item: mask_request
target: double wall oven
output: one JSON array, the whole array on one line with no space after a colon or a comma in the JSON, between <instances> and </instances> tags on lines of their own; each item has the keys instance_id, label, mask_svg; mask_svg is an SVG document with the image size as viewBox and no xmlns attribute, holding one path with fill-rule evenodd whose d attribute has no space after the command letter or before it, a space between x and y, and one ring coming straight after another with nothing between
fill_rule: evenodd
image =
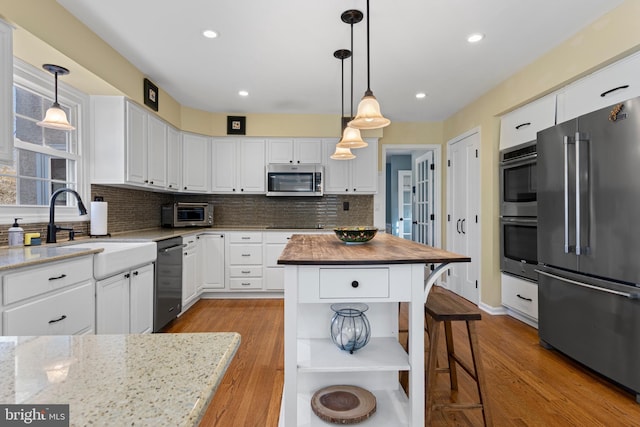
<instances>
[{"instance_id":1,"label":"double wall oven","mask_svg":"<svg viewBox=\"0 0 640 427\"><path fill-rule=\"evenodd\" d=\"M537 175L536 164L537 160L536 141L532 141L500 151L500 207L501 271L510 274L533 281L537 281L537 274L535 270L537 263Z\"/></svg>"}]
</instances>

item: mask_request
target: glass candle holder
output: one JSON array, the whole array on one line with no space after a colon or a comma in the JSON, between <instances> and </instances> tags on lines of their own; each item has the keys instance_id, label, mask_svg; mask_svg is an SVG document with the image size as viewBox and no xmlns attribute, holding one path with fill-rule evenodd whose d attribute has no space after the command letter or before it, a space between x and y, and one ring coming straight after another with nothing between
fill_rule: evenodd
<instances>
[{"instance_id":1,"label":"glass candle holder","mask_svg":"<svg viewBox=\"0 0 640 427\"><path fill-rule=\"evenodd\" d=\"M370 324L364 312L370 308L365 304L360 303L356 304L342 303L344 304L334 304L330 306L334 313L331 322L331 338L338 348L345 351L349 351L352 355L354 351L362 348L369 342L371 331Z\"/></svg>"}]
</instances>

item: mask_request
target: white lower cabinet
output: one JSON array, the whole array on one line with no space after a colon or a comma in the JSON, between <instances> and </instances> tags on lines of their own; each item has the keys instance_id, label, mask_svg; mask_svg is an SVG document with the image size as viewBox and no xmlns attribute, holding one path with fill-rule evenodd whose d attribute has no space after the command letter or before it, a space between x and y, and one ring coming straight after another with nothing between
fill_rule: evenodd
<instances>
[{"instance_id":1,"label":"white lower cabinet","mask_svg":"<svg viewBox=\"0 0 640 427\"><path fill-rule=\"evenodd\" d=\"M200 248L200 253L199 258L200 262L200 266L199 270L202 276L201 285L201 291L204 292L212 290L223 290L225 287L225 233L202 233L198 237Z\"/></svg>"},{"instance_id":2,"label":"white lower cabinet","mask_svg":"<svg viewBox=\"0 0 640 427\"><path fill-rule=\"evenodd\" d=\"M154 264L152 263L141 267L124 272L103 280L96 282L96 333L105 334L150 333L153 328L153 302L154 280Z\"/></svg>"},{"instance_id":3,"label":"white lower cabinet","mask_svg":"<svg viewBox=\"0 0 640 427\"><path fill-rule=\"evenodd\" d=\"M280 291L284 290L284 267L277 264L277 261L289 240L292 234L291 232L265 232L264 257L265 261L264 276L264 284L266 290L271 290Z\"/></svg>"},{"instance_id":4,"label":"white lower cabinet","mask_svg":"<svg viewBox=\"0 0 640 427\"><path fill-rule=\"evenodd\" d=\"M261 290L263 287L263 270L262 266L263 262L263 232L229 232L227 249L228 261L227 275L230 290Z\"/></svg>"},{"instance_id":5,"label":"white lower cabinet","mask_svg":"<svg viewBox=\"0 0 640 427\"><path fill-rule=\"evenodd\" d=\"M68 260L48 263L38 267L26 267L8 271L2 275L2 335L59 335L90 334L95 332L95 283L93 279L93 255Z\"/></svg>"},{"instance_id":6,"label":"white lower cabinet","mask_svg":"<svg viewBox=\"0 0 640 427\"><path fill-rule=\"evenodd\" d=\"M182 312L186 311L198 298L200 285L199 262L200 247L197 234L196 235L183 236L182 240L184 245L183 252L182 279Z\"/></svg>"},{"instance_id":7,"label":"white lower cabinet","mask_svg":"<svg viewBox=\"0 0 640 427\"><path fill-rule=\"evenodd\" d=\"M515 310L518 314L523 315L530 320L537 322L538 318L538 287L536 283L509 275L501 273L502 293L502 304L510 309Z\"/></svg>"}]
</instances>

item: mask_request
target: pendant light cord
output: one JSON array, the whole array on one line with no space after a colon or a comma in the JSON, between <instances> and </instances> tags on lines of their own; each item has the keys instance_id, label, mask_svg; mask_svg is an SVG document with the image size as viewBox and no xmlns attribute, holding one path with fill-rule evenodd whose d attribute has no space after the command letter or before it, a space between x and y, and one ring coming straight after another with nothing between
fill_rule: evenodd
<instances>
[{"instance_id":1,"label":"pendant light cord","mask_svg":"<svg viewBox=\"0 0 640 427\"><path fill-rule=\"evenodd\" d=\"M351 91L350 108L350 120L353 120L354 116L353 115L353 93L354 95L353 85L354 63L353 64L354 59L353 52L354 52L353 39L354 39L353 34L353 27L354 23L352 18L350 25L351 25L351 60L350 58L351 66L351 80L350 87Z\"/></svg>"},{"instance_id":2,"label":"pendant light cord","mask_svg":"<svg viewBox=\"0 0 640 427\"><path fill-rule=\"evenodd\" d=\"M367 0L366 3L367 11L367 15L366 19L367 19L366 25L367 39L367 92L366 94L372 95L372 93L370 87L370 37L369 24L370 20L369 11L369 0Z\"/></svg>"},{"instance_id":3,"label":"pendant light cord","mask_svg":"<svg viewBox=\"0 0 640 427\"><path fill-rule=\"evenodd\" d=\"M344 129L343 121L344 115L344 58L341 58L341 79L342 83L341 90L341 110L342 108L340 123L340 135L341 135Z\"/></svg>"},{"instance_id":4,"label":"pendant light cord","mask_svg":"<svg viewBox=\"0 0 640 427\"><path fill-rule=\"evenodd\" d=\"M55 97L54 104L55 106L59 106L58 101L58 72L56 72L54 73L55 79Z\"/></svg>"}]
</instances>

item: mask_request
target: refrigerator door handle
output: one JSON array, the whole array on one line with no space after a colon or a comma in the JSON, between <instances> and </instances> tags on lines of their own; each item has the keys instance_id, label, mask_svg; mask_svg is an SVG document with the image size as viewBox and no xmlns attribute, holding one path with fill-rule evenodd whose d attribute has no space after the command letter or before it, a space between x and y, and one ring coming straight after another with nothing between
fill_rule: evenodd
<instances>
[{"instance_id":1,"label":"refrigerator door handle","mask_svg":"<svg viewBox=\"0 0 640 427\"><path fill-rule=\"evenodd\" d=\"M581 232L580 234L581 226L581 221L580 194L580 133L576 131L575 138L575 198L576 208L575 206L576 217L575 221L576 231L575 252L577 256L581 255Z\"/></svg>"},{"instance_id":2,"label":"refrigerator door handle","mask_svg":"<svg viewBox=\"0 0 640 427\"><path fill-rule=\"evenodd\" d=\"M565 135L563 140L564 150L564 250L565 254L571 253L571 248L569 244L569 179L568 175L569 173L568 158L568 154L569 136Z\"/></svg>"},{"instance_id":3,"label":"refrigerator door handle","mask_svg":"<svg viewBox=\"0 0 640 427\"><path fill-rule=\"evenodd\" d=\"M537 269L535 271L540 274L568 283L587 288L608 293L616 295L625 297L631 299L640 299L640 294L636 293L623 292L588 284L563 277L550 273Z\"/></svg>"}]
</instances>

